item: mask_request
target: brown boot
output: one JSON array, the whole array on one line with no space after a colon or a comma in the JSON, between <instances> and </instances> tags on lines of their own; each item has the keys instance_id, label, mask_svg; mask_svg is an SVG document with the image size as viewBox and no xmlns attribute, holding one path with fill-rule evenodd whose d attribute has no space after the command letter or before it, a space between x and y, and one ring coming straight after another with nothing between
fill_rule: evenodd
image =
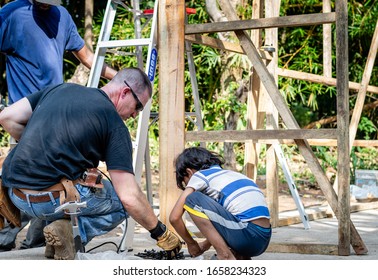
<instances>
[{"instance_id":1,"label":"brown boot","mask_svg":"<svg viewBox=\"0 0 378 280\"><path fill-rule=\"evenodd\" d=\"M51 245L47 243L45 249L45 257L51 259L53 259L55 254L55 251L54 246Z\"/></svg>"},{"instance_id":2,"label":"brown boot","mask_svg":"<svg viewBox=\"0 0 378 280\"><path fill-rule=\"evenodd\" d=\"M45 257L52 257L52 250L54 253L54 259L59 260L73 260L75 257L75 248L74 244L72 226L69 220L61 219L63 220L58 220L46 226L43 231L46 240L46 244ZM49 256L46 255L46 253L49 253ZM47 252L47 248L50 252ZM54 248L49 248L50 246Z\"/></svg>"}]
</instances>

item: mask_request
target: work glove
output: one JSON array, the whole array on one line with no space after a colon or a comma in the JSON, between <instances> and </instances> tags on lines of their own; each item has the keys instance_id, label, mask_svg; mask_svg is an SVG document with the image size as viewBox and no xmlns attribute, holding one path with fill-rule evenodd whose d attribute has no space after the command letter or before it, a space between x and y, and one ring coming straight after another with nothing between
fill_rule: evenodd
<instances>
[{"instance_id":1,"label":"work glove","mask_svg":"<svg viewBox=\"0 0 378 280\"><path fill-rule=\"evenodd\" d=\"M182 245L180 240L178 236L174 233L168 229L166 229L166 230L161 236L157 238L157 245L165 251L167 255L167 260L173 259L177 257L181 249Z\"/></svg>"}]
</instances>

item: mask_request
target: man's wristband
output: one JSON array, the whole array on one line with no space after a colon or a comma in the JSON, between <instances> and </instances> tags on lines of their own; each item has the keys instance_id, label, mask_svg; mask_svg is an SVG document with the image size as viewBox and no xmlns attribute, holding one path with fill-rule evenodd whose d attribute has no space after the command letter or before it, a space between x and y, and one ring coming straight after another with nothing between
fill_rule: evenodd
<instances>
[{"instance_id":1,"label":"man's wristband","mask_svg":"<svg viewBox=\"0 0 378 280\"><path fill-rule=\"evenodd\" d=\"M155 229L149 230L151 238L155 239L156 240L165 233L166 229L166 226L160 221L158 221L158 223L156 227L154 228Z\"/></svg>"}]
</instances>

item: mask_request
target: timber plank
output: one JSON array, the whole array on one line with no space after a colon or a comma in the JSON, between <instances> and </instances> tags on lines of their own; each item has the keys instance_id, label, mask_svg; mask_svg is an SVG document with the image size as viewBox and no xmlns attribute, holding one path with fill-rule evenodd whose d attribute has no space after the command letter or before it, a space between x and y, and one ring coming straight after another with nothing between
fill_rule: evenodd
<instances>
[{"instance_id":1,"label":"timber plank","mask_svg":"<svg viewBox=\"0 0 378 280\"><path fill-rule=\"evenodd\" d=\"M240 45L211 37L197 34L193 34L195 35L187 35L185 36L185 40L189 42L203 45L222 50L227 51L243 54L244 54L244 52ZM269 51L259 50L260 55L263 59L268 60L272 60L272 56Z\"/></svg>"},{"instance_id":2,"label":"timber plank","mask_svg":"<svg viewBox=\"0 0 378 280\"><path fill-rule=\"evenodd\" d=\"M336 14L332 12L330 13L319 13L300 15L287 16L279 17L265 18L246 20L240 20L236 18L232 20L224 22L209 23L201 24L191 24L185 26L185 35L194 34L213 33L218 32L237 31L255 29L275 28L290 27L313 25L323 24L330 23L334 23L336 18Z\"/></svg>"},{"instance_id":3,"label":"timber plank","mask_svg":"<svg viewBox=\"0 0 378 280\"><path fill-rule=\"evenodd\" d=\"M277 68L276 71L277 74L282 77L308 81L322 84L332 86L336 86L337 81L335 78L327 77L326 77L319 75L292 70L280 68ZM360 87L360 83L353 82L349 82L349 87L350 89L358 91ZM371 93L378 94L378 87L370 85L368 85L366 90Z\"/></svg>"},{"instance_id":4,"label":"timber plank","mask_svg":"<svg viewBox=\"0 0 378 280\"><path fill-rule=\"evenodd\" d=\"M159 67L159 128L160 132L159 159L159 164L164 167L159 170L160 220L169 226L169 215L181 192L176 186L174 174L174 167L172 163L177 155L184 149L185 117L184 94L177 94L177 92L184 92L185 52L185 42L183 28L185 21L185 0L163 0L159 2L159 22L158 26L159 42L159 59L162 61L170 61L163 67Z\"/></svg>"},{"instance_id":5,"label":"timber plank","mask_svg":"<svg viewBox=\"0 0 378 280\"><path fill-rule=\"evenodd\" d=\"M313 138L322 139L337 139L337 131L334 129L284 129L272 130L258 129L256 130L234 130L212 131L190 131L186 132L186 141L204 141L213 142L220 141L241 142L254 139L309 139Z\"/></svg>"},{"instance_id":6,"label":"timber plank","mask_svg":"<svg viewBox=\"0 0 378 280\"><path fill-rule=\"evenodd\" d=\"M331 255L337 255L338 250L338 246L337 245L329 244L321 244L313 243L315 244L305 243L297 243L295 244L271 242L268 247L266 251L266 252L277 253L287 253L308 254Z\"/></svg>"}]
</instances>

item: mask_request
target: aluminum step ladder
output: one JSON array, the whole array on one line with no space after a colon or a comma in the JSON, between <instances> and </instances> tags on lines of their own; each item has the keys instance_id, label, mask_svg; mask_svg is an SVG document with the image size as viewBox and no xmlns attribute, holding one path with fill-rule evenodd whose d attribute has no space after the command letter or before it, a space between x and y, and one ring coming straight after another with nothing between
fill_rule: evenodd
<instances>
[{"instance_id":1,"label":"aluminum step ladder","mask_svg":"<svg viewBox=\"0 0 378 280\"><path fill-rule=\"evenodd\" d=\"M117 48L135 47L135 54L137 58L139 68L145 71L153 86L157 61L157 52L156 43L158 0L154 4L154 13L147 12L143 12L139 10L140 5L138 0L132 0L133 8L129 8L123 1L115 0L108 0L101 29L87 86L90 87L98 87L105 58L106 53L110 50ZM134 149L133 164L136 182L140 185L142 176L143 164L146 153L149 121L151 109L151 98L145 106L143 111L139 114L137 134L135 142L133 143ZM115 40L110 40L111 33L116 15L118 4L133 13L135 32L135 39ZM134 235L135 221L130 217L123 224L123 229L126 230L126 235L121 245L121 251L132 250L132 244ZM142 28L140 18L143 17L147 18L146 24L151 24L151 31L148 38L142 38L141 35ZM148 47L147 57L145 67L143 64L142 47Z\"/></svg>"},{"instance_id":2,"label":"aluminum step ladder","mask_svg":"<svg viewBox=\"0 0 378 280\"><path fill-rule=\"evenodd\" d=\"M303 224L305 229L310 229L309 219L307 214L306 213L298 192L297 188L293 179L290 172L287 162L280 145L274 142L273 146L276 154L278 158L282 169L289 187L292 196L294 200L299 213L300 218Z\"/></svg>"}]
</instances>

